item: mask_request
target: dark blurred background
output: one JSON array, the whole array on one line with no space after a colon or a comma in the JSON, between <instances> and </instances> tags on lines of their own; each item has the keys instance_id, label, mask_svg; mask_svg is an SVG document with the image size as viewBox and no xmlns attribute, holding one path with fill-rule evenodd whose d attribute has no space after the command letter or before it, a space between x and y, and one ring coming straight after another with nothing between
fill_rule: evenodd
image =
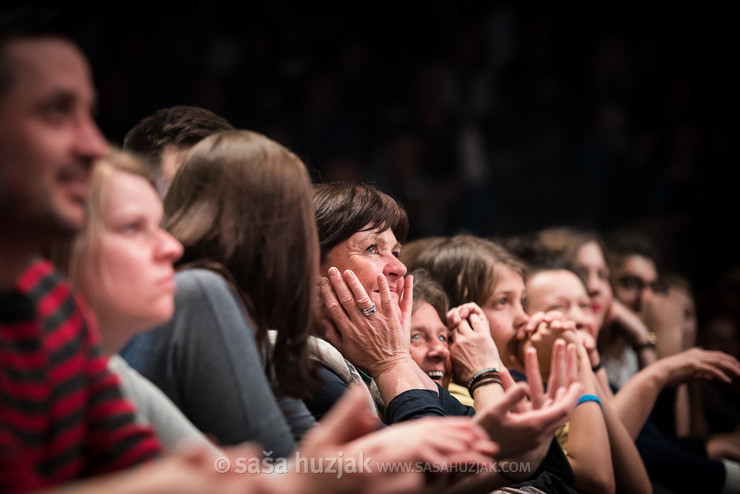
<instances>
[{"instance_id":1,"label":"dark blurred background","mask_svg":"<svg viewBox=\"0 0 740 494\"><path fill-rule=\"evenodd\" d=\"M347 3L331 5L273 0L262 2L185 2L143 5L119 3L85 15L82 44L92 61L100 98L99 124L112 142L120 143L127 129L158 108L179 104L201 105L229 119L235 126L263 132L294 150L310 168L316 181L355 178L373 183L402 202L411 216L411 238L464 231L486 236L513 235L552 225L569 225L606 231L631 227L648 234L661 250L667 266L688 276L705 293L721 284L736 296L740 293L740 268L736 258L737 218L735 168L738 162L737 128L737 29L730 13L701 4L691 7L631 5L588 7L538 6L517 2L453 1Z\"/></svg>"}]
</instances>

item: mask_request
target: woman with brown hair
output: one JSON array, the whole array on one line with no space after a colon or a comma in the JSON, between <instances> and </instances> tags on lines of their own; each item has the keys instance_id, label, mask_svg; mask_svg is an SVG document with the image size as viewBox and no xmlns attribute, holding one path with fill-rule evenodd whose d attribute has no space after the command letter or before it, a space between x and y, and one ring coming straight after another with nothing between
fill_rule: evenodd
<instances>
[{"instance_id":1,"label":"woman with brown hair","mask_svg":"<svg viewBox=\"0 0 740 494\"><path fill-rule=\"evenodd\" d=\"M315 422L299 399L308 393L312 372L306 345L317 295L315 277L318 270L318 245L310 198L310 180L304 164L288 149L256 132L230 131L208 137L195 146L175 178L165 201L164 227L184 245L184 255L178 263L176 309L172 321L132 340L122 353L129 363L161 388L203 432L214 435L223 445L255 440L279 458L292 453L296 442ZM268 343L268 330L277 330L274 345Z\"/></svg>"},{"instance_id":2,"label":"woman with brown hair","mask_svg":"<svg viewBox=\"0 0 740 494\"><path fill-rule=\"evenodd\" d=\"M288 427L301 434L315 423L297 397L311 392L312 373L306 344L317 304L318 242L312 208L308 173L302 162L286 148L260 134L247 131L232 131L211 136L198 143L175 177L165 202L165 227L184 244L185 252L178 266L175 314L170 322L134 339L125 355L174 398L196 425L217 436L221 442L260 441L267 456L287 456L295 448ZM362 451L384 461L423 461L435 457L447 465L484 461L496 447L484 437L486 433L469 420L452 419L405 424L372 434L378 425L367 410L361 394L330 412L335 417L354 402L352 414L343 416L345 443L333 456ZM396 474L371 474L352 483L348 490L387 491ZM317 440L324 440L337 420L327 417L328 423L306 432L299 454L312 458ZM305 478L309 484L319 486L312 492L333 492L331 477L316 475ZM282 413L273 394L291 393L291 398L282 397ZM422 476L414 473L409 479L417 483L402 490L415 490ZM284 414L288 399L294 412ZM270 344L268 330L274 334L274 344Z\"/></svg>"}]
</instances>

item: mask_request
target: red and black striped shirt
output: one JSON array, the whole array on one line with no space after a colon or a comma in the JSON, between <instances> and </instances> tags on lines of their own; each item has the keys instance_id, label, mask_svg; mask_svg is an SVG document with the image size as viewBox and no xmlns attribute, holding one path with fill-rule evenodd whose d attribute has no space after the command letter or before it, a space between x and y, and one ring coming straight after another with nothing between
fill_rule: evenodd
<instances>
[{"instance_id":1,"label":"red and black striped shirt","mask_svg":"<svg viewBox=\"0 0 740 494\"><path fill-rule=\"evenodd\" d=\"M94 318L82 299L74 295L68 282L61 277L47 261L37 260L19 277L14 292L0 297L0 492L16 492L64 483L71 480L122 469L159 456L160 447L151 429L134 422L133 405L121 397L116 377L107 370L107 358L100 351Z\"/></svg>"}]
</instances>

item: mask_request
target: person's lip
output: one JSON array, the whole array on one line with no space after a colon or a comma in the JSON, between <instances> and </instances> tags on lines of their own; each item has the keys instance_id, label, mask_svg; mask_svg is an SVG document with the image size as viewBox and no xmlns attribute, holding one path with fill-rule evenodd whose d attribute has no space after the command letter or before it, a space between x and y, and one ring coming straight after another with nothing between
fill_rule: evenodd
<instances>
[{"instance_id":1,"label":"person's lip","mask_svg":"<svg viewBox=\"0 0 740 494\"><path fill-rule=\"evenodd\" d=\"M593 312L599 312L601 308L601 304L597 303L592 303L592 308Z\"/></svg>"},{"instance_id":2,"label":"person's lip","mask_svg":"<svg viewBox=\"0 0 740 494\"><path fill-rule=\"evenodd\" d=\"M163 277L158 280L157 285L167 291L174 292L176 287L174 278L174 274L169 274Z\"/></svg>"},{"instance_id":3,"label":"person's lip","mask_svg":"<svg viewBox=\"0 0 740 494\"><path fill-rule=\"evenodd\" d=\"M73 199L80 201L85 201L89 193L89 189L91 170L90 168L81 163L66 165L60 169L58 177L59 182Z\"/></svg>"},{"instance_id":4,"label":"person's lip","mask_svg":"<svg viewBox=\"0 0 740 494\"><path fill-rule=\"evenodd\" d=\"M438 370L428 370L430 371L426 371L426 374L434 381L440 384L441 385L443 381L444 377L444 371Z\"/></svg>"}]
</instances>

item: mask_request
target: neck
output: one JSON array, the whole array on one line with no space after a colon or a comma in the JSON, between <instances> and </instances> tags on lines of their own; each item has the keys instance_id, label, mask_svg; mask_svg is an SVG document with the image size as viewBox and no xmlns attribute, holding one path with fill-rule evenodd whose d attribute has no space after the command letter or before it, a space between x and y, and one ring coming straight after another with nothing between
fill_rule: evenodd
<instances>
[{"instance_id":1,"label":"neck","mask_svg":"<svg viewBox=\"0 0 740 494\"><path fill-rule=\"evenodd\" d=\"M15 286L16 281L28 264L33 255L33 250L24 247L20 245L7 245L0 242L0 293L8 292L12 290Z\"/></svg>"}]
</instances>

